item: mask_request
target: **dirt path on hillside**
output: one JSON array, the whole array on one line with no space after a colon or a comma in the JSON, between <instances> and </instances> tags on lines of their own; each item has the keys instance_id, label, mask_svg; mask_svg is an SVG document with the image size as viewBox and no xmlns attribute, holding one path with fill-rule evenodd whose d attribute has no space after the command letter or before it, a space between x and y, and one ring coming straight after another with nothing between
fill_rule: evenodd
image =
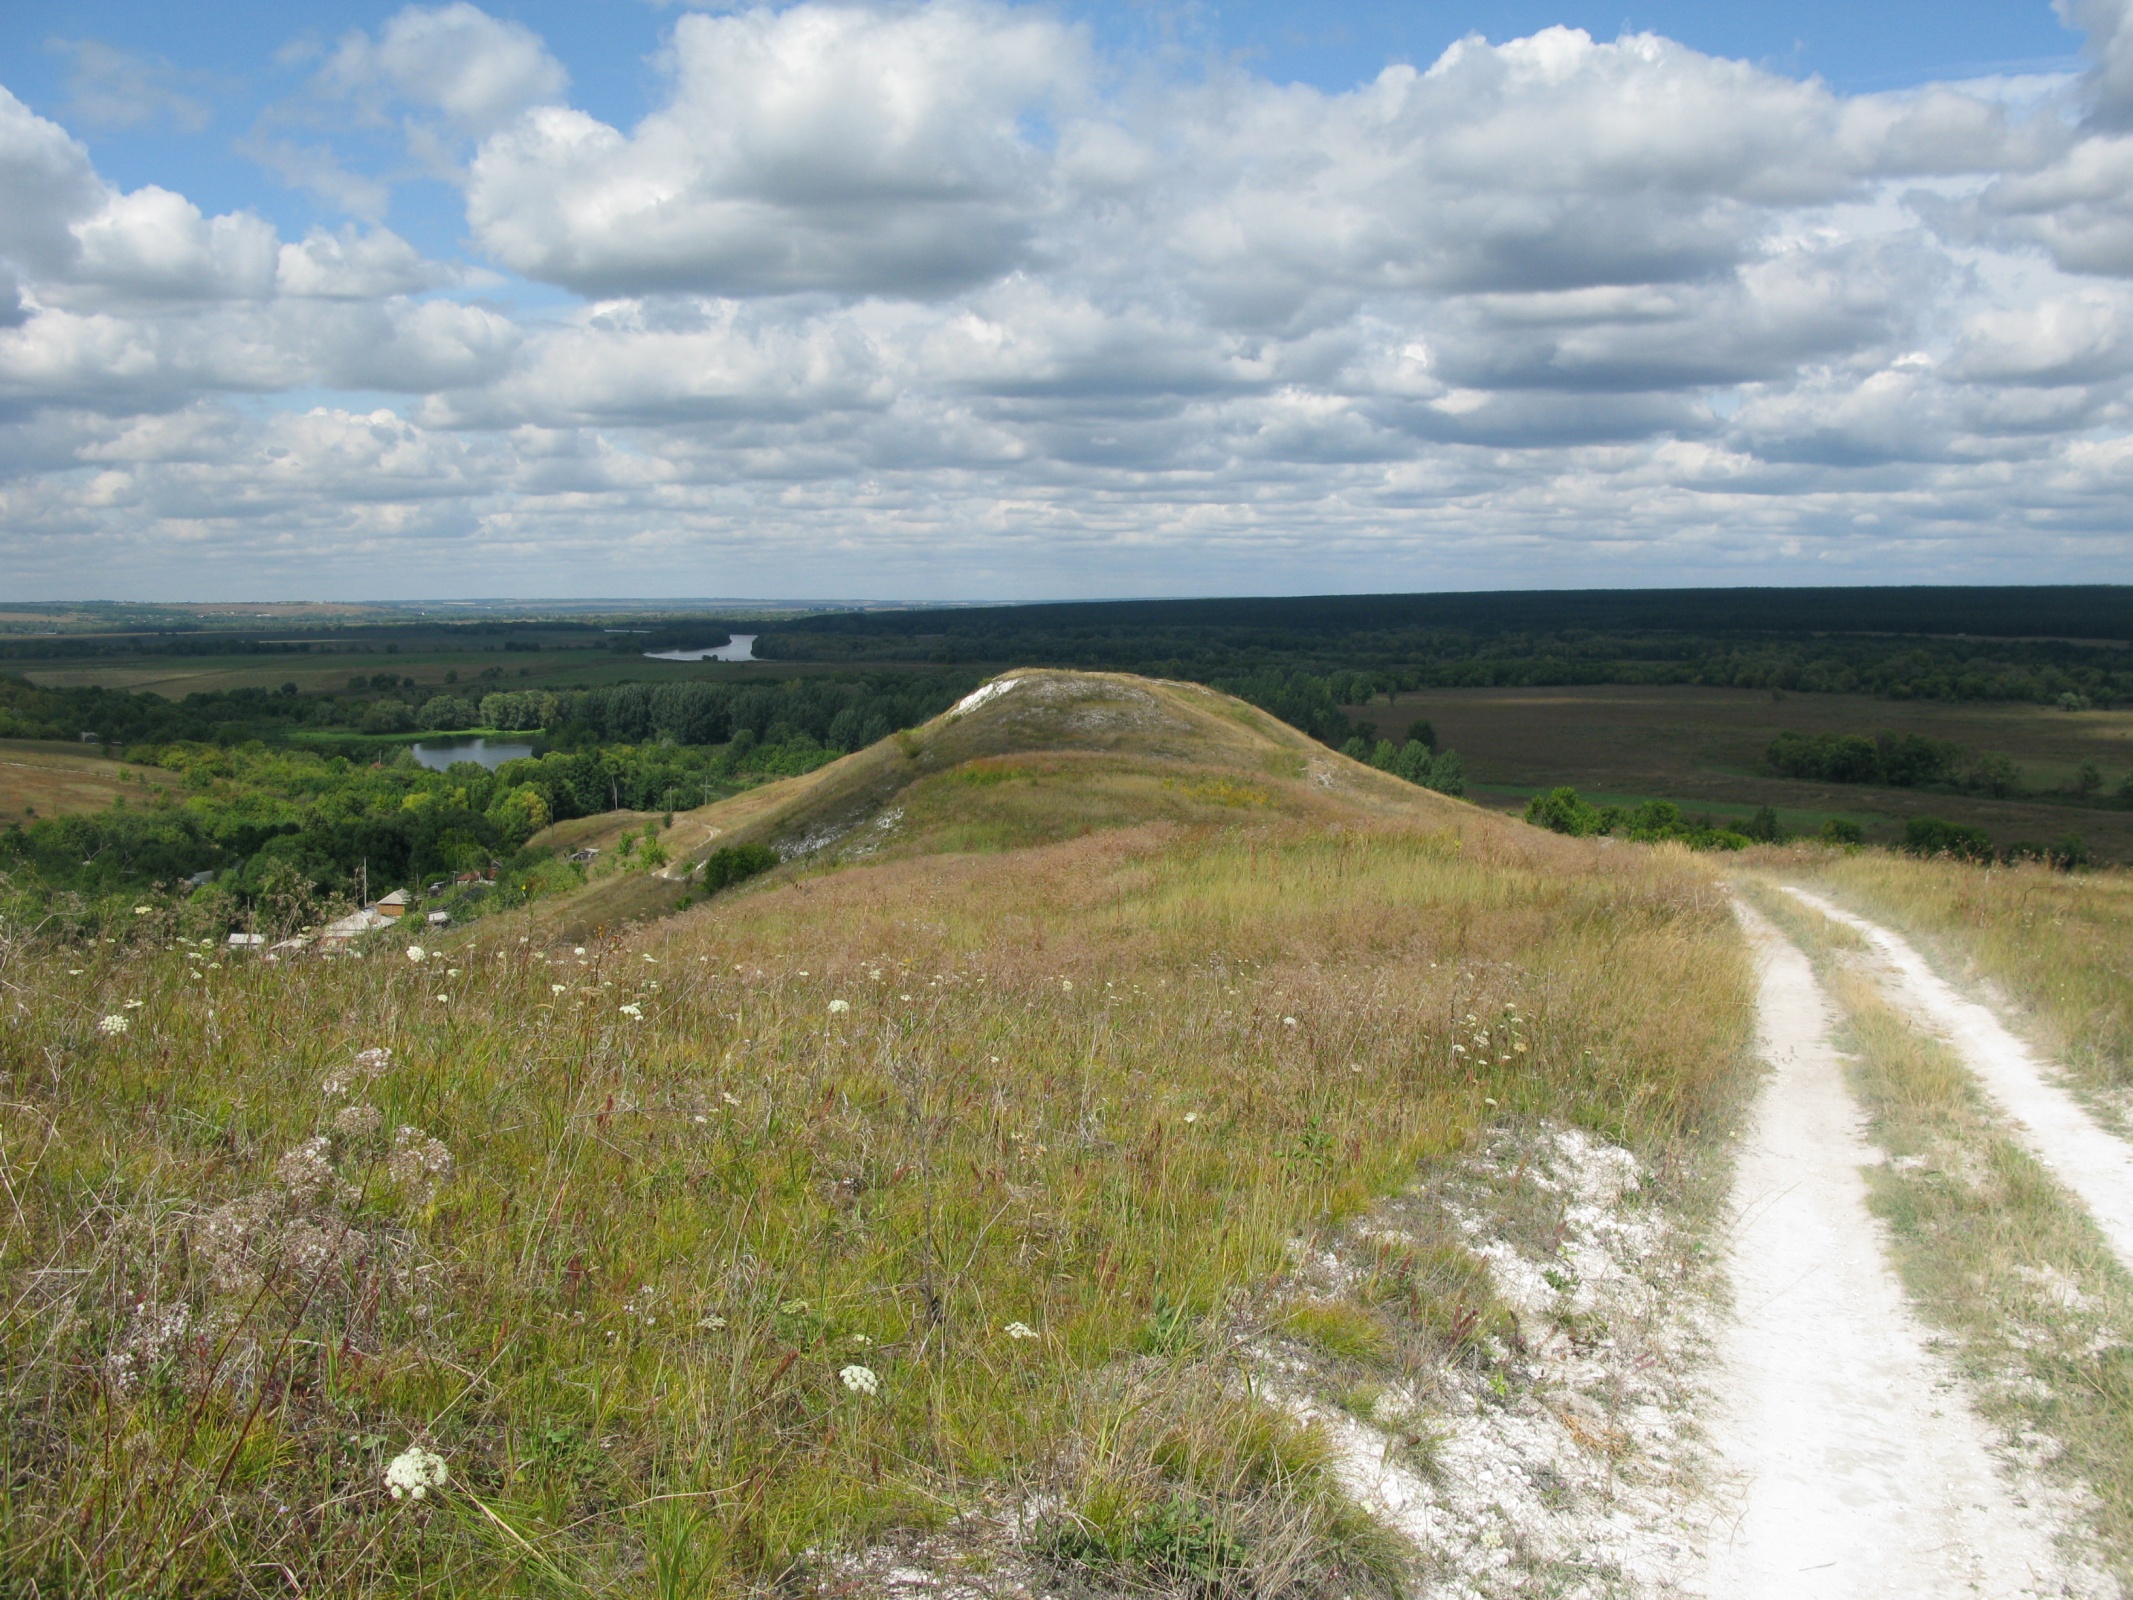
<instances>
[{"instance_id":1,"label":"dirt path on hillside","mask_svg":"<svg viewBox=\"0 0 2133 1600\"><path fill-rule=\"evenodd\" d=\"M1737 908L1759 956L1759 1044L1772 1069L1741 1152L1736 1180L1730 1266L1737 1315L1721 1341L1710 1433L1721 1473L1721 1514L1711 1531L1708 1594L1728 1600L1981 1595L2005 1597L2083 1592L2054 1552L2053 1530L2000 1480L1984 1428L1904 1299L1868 1205L1862 1167L1879 1158L1865 1141L1830 1038L1831 1010L1805 956L1750 907Z\"/></svg>"},{"instance_id":2,"label":"dirt path on hillside","mask_svg":"<svg viewBox=\"0 0 2133 1600\"><path fill-rule=\"evenodd\" d=\"M2123 1263L2133 1269L2133 1148L2095 1123L2071 1094L2050 1079L2043 1062L1985 1006L1966 997L1934 973L1915 948L1893 931L1860 917L1809 891L1787 886L1786 893L1860 935L1884 961L1883 988L1888 997L1928 1031L1944 1038L1959 1054L1988 1095L2014 1125L2018 1139L2081 1201Z\"/></svg>"}]
</instances>

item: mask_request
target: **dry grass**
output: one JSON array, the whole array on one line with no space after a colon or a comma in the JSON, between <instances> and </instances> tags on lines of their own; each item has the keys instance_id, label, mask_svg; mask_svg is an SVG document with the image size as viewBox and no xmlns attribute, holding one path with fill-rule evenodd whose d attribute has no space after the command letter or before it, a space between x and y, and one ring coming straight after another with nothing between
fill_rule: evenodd
<instances>
[{"instance_id":1,"label":"dry grass","mask_svg":"<svg viewBox=\"0 0 2133 1600\"><path fill-rule=\"evenodd\" d=\"M1923 861L1875 852L1800 851L1792 861L1772 853L1792 875L1816 884L1859 912L1897 927L1949 974L1967 982L1985 978L2049 1055L2065 1065L2092 1097L2103 1096L2123 1120L2127 1092L2133 1089L2133 874L2124 870L2064 875L2036 866L1988 869L1951 861Z\"/></svg>"},{"instance_id":2,"label":"dry grass","mask_svg":"<svg viewBox=\"0 0 2133 1600\"><path fill-rule=\"evenodd\" d=\"M1467 1150L1489 1116L1553 1115L1653 1151L1710 1125L1739 1085L1749 986L1729 916L1701 867L1679 853L1604 850L1470 814L1463 836L1361 800L1342 829L1225 804L1231 823L1118 828L1047 845L786 876L579 955L486 925L447 956L239 966L146 946L8 951L0 1212L7 1418L0 1588L64 1594L737 1593L829 1583L842 1552L997 1501L1055 1507L1029 1557L1084 1564L1108 1581L1207 1593L1348 1593L1390 1579L1319 1464L1318 1445L1268 1416L1200 1329L1284 1268L1286 1245ZM1457 1020L1509 1001L1529 1020L1528 1050L1502 1061L1467 1052ZM423 1502L390 1500L380 1474L413 1441L449 1462L451 1485ZM1216 1541L1217 1577L1164 1566Z\"/></svg>"},{"instance_id":3,"label":"dry grass","mask_svg":"<svg viewBox=\"0 0 2133 1600\"><path fill-rule=\"evenodd\" d=\"M8 740L0 743L0 826L74 813L101 810L120 797L139 802L159 788L172 788L179 781L174 773L126 764L86 748L36 741Z\"/></svg>"},{"instance_id":4,"label":"dry grass","mask_svg":"<svg viewBox=\"0 0 2133 1600\"><path fill-rule=\"evenodd\" d=\"M1856 935L1767 888L1756 903L1810 952L1843 1013L1842 1041L1852 1054L1850 1080L1868 1116L1872 1139L1891 1159L1869 1171L1872 1207L1888 1225L1902 1279L1926 1317L1950 1338L1983 1415L2004 1432L2015 1454L2066 1492L2076 1522L2091 1529L2120 1580L2133 1579L2133 1345L2133 1281L2078 1202L2017 1142L1952 1048L1920 1031L1885 999L1875 979L1851 967L1862 947Z\"/></svg>"}]
</instances>

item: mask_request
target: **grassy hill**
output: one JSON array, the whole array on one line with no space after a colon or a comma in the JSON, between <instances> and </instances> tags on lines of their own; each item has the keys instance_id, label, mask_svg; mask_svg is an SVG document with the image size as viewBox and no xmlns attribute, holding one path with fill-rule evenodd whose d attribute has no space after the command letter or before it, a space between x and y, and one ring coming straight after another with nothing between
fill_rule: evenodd
<instances>
[{"instance_id":1,"label":"grassy hill","mask_svg":"<svg viewBox=\"0 0 2133 1600\"><path fill-rule=\"evenodd\" d=\"M579 894L540 905L528 919L548 937L572 937L671 912L688 897L689 876L715 850L749 843L771 846L790 864L786 875L867 861L1020 848L1123 827L1195 828L1280 820L1319 826L1392 819L1459 830L1479 819L1475 811L1341 756L1255 707L1202 686L1099 673L1024 668L1003 674L942 715L804 776L783 780L678 816L661 841L671 859L661 870L601 877ZM534 842L612 847L640 818L589 819Z\"/></svg>"},{"instance_id":2,"label":"grassy hill","mask_svg":"<svg viewBox=\"0 0 2133 1600\"><path fill-rule=\"evenodd\" d=\"M1518 1322L1455 1227L1379 1239L1351 1303L1283 1302L1280 1286L1332 1231L1542 1116L1626 1143L1677 1186L1724 1127L1744 1081L1749 981L1723 895L1686 852L1555 837L1361 767L1211 690L1093 673L1013 672L914 732L674 821L669 876L619 871L554 902L485 920L418 961L397 948L272 965L179 945L151 912L132 941L55 946L10 931L0 949L11 1026L0 1037L5 1447L0 1589L75 1594L790 1595L862 1592L881 1553L1058 1591L1328 1597L1391 1592L1426 1560L1349 1501L1323 1429L1280 1402L1252 1351L1271 1337L1414 1384L1454 1371L1503 1396L1530 1382ZM685 868L735 841L770 845L783 866L695 904Z\"/></svg>"}]
</instances>

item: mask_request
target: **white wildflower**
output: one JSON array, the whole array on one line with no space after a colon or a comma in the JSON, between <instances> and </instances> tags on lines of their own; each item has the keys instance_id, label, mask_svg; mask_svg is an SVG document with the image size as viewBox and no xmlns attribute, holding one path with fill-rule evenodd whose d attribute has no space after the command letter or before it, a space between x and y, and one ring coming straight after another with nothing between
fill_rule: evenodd
<instances>
[{"instance_id":1,"label":"white wildflower","mask_svg":"<svg viewBox=\"0 0 2133 1600\"><path fill-rule=\"evenodd\" d=\"M447 1465L442 1457L418 1445L412 1445L388 1464L383 1478L395 1501L405 1498L424 1499L431 1489L445 1487L449 1480Z\"/></svg>"},{"instance_id":2,"label":"white wildflower","mask_svg":"<svg viewBox=\"0 0 2133 1600\"><path fill-rule=\"evenodd\" d=\"M125 1008L129 1010L142 1008L145 1004L143 1000L135 999L124 1002Z\"/></svg>"},{"instance_id":3,"label":"white wildflower","mask_svg":"<svg viewBox=\"0 0 2133 1600\"><path fill-rule=\"evenodd\" d=\"M1187 1125L1195 1124L1198 1120L1198 1112L1189 1112L1184 1115L1183 1120Z\"/></svg>"},{"instance_id":4,"label":"white wildflower","mask_svg":"<svg viewBox=\"0 0 2133 1600\"><path fill-rule=\"evenodd\" d=\"M335 1115L332 1125L337 1132L350 1137L366 1137L378 1131L382 1124L382 1114L375 1106L359 1102L344 1107Z\"/></svg>"},{"instance_id":5,"label":"white wildflower","mask_svg":"<svg viewBox=\"0 0 2133 1600\"><path fill-rule=\"evenodd\" d=\"M372 1047L359 1052L354 1059L354 1066L366 1074L375 1075L389 1070L394 1052L388 1047Z\"/></svg>"},{"instance_id":6,"label":"white wildflower","mask_svg":"<svg viewBox=\"0 0 2133 1600\"><path fill-rule=\"evenodd\" d=\"M133 914L137 916L142 916L151 914L152 908L146 905L133 907Z\"/></svg>"},{"instance_id":7,"label":"white wildflower","mask_svg":"<svg viewBox=\"0 0 2133 1600\"><path fill-rule=\"evenodd\" d=\"M410 945L406 951L407 956L410 961L417 964L424 962L427 958L427 952L419 945Z\"/></svg>"},{"instance_id":8,"label":"white wildflower","mask_svg":"<svg viewBox=\"0 0 2133 1600\"><path fill-rule=\"evenodd\" d=\"M710 1331L720 1331L727 1327L727 1318L714 1313L706 1316L700 1320L698 1327Z\"/></svg>"},{"instance_id":9,"label":"white wildflower","mask_svg":"<svg viewBox=\"0 0 2133 1600\"><path fill-rule=\"evenodd\" d=\"M1039 1337L1038 1333L1026 1323L1016 1321L1008 1324L1003 1331L1007 1337L1013 1340L1033 1340Z\"/></svg>"},{"instance_id":10,"label":"white wildflower","mask_svg":"<svg viewBox=\"0 0 2133 1600\"><path fill-rule=\"evenodd\" d=\"M1071 992L1073 988L1073 984L1071 980L1065 979L1061 979L1061 985L1063 992Z\"/></svg>"},{"instance_id":11,"label":"white wildflower","mask_svg":"<svg viewBox=\"0 0 2133 1600\"><path fill-rule=\"evenodd\" d=\"M559 983L553 983L551 986L551 993L560 995L566 991L566 985Z\"/></svg>"},{"instance_id":12,"label":"white wildflower","mask_svg":"<svg viewBox=\"0 0 2133 1600\"><path fill-rule=\"evenodd\" d=\"M428 1191L433 1194L437 1184L449 1177L453 1167L453 1159L447 1147L417 1127L402 1124L394 1134L394 1151L387 1164L388 1175L397 1183L411 1187L427 1182Z\"/></svg>"},{"instance_id":13,"label":"white wildflower","mask_svg":"<svg viewBox=\"0 0 2133 1600\"><path fill-rule=\"evenodd\" d=\"M833 1014L847 1013L850 1009L849 1003L842 999L833 999L828 1004L828 1011Z\"/></svg>"},{"instance_id":14,"label":"white wildflower","mask_svg":"<svg viewBox=\"0 0 2133 1600\"><path fill-rule=\"evenodd\" d=\"M108 1036L114 1036L127 1033L131 1022L123 1014L106 1014L98 1023L98 1031Z\"/></svg>"},{"instance_id":15,"label":"white wildflower","mask_svg":"<svg viewBox=\"0 0 2133 1600\"><path fill-rule=\"evenodd\" d=\"M633 1003L621 1005L618 1009L621 1014L641 1021L642 1015L641 1007Z\"/></svg>"},{"instance_id":16,"label":"white wildflower","mask_svg":"<svg viewBox=\"0 0 2133 1600\"><path fill-rule=\"evenodd\" d=\"M870 1396L878 1394L881 1383L876 1373L868 1367L854 1364L843 1367L839 1375L845 1387L851 1392Z\"/></svg>"},{"instance_id":17,"label":"white wildflower","mask_svg":"<svg viewBox=\"0 0 2133 1600\"><path fill-rule=\"evenodd\" d=\"M574 947L573 954L577 957L584 957L587 953L586 947Z\"/></svg>"},{"instance_id":18,"label":"white wildflower","mask_svg":"<svg viewBox=\"0 0 2133 1600\"><path fill-rule=\"evenodd\" d=\"M275 1171L278 1181L296 1198L305 1201L316 1195L333 1177L328 1138L317 1136L289 1151L277 1162Z\"/></svg>"},{"instance_id":19,"label":"white wildflower","mask_svg":"<svg viewBox=\"0 0 2133 1600\"><path fill-rule=\"evenodd\" d=\"M1293 1016L1284 1016L1281 1021L1285 1027L1293 1028L1298 1026L1298 1019Z\"/></svg>"}]
</instances>

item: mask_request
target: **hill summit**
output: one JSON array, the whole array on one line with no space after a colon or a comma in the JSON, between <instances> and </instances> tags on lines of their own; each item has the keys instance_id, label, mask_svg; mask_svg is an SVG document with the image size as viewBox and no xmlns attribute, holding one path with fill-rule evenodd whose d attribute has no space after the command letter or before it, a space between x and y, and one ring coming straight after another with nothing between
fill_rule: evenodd
<instances>
[{"instance_id":1,"label":"hill summit","mask_svg":"<svg viewBox=\"0 0 2133 1600\"><path fill-rule=\"evenodd\" d=\"M1350 760L1242 700L1200 685L1108 673L1025 667L1000 674L936 717L809 773L678 815L663 841L670 860L657 871L604 878L543 910L540 922L563 929L616 924L668 911L715 851L766 845L786 864L837 865L931 854L1023 848L1106 830L1148 825L1221 826L1256 819L1337 823L1377 818L1452 827L1501 826L1475 809Z\"/></svg>"}]
</instances>

